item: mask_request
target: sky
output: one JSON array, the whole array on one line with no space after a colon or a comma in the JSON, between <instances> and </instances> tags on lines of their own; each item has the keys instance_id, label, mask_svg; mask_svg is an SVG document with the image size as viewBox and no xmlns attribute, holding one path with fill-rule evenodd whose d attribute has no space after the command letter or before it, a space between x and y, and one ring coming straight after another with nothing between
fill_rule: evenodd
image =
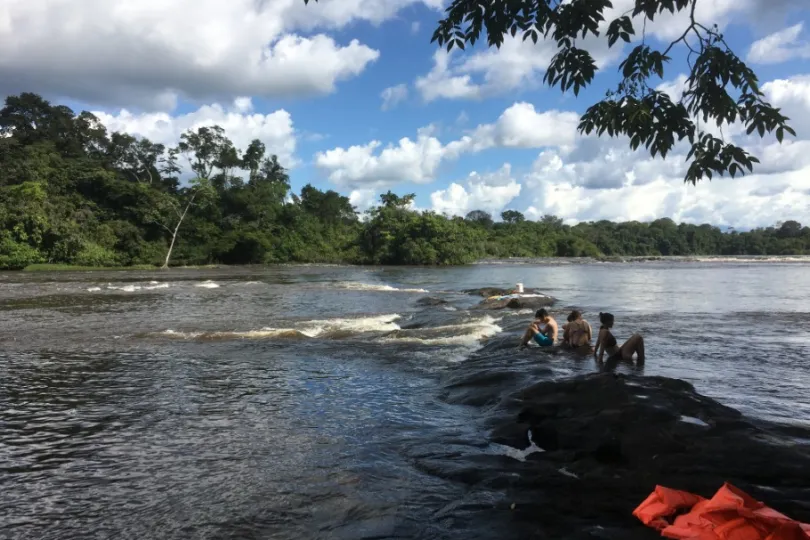
<instances>
[{"instance_id":1,"label":"sky","mask_svg":"<svg viewBox=\"0 0 810 540\"><path fill-rule=\"evenodd\" d=\"M579 135L576 128L580 115L619 81L618 65L634 44L607 47L605 38L585 40L600 69L592 85L577 96L543 85L542 76L554 51L552 43L508 38L500 49L488 49L485 43L451 53L429 41L449 0L322 0L305 6L301 0L1 0L0 5L0 97L30 91L77 111L90 110L109 128L173 146L184 130L218 123L240 149L258 137L289 171L293 191L307 184L344 193L361 212L379 200L380 192L416 193L415 208L459 215L478 209L497 215L506 208L521 211L531 220L552 213L571 223L604 219L648 221L666 216L678 222L706 223L745 230L793 219L810 223L810 2L803 0L698 0L697 20L720 27L732 49L756 71L768 102L781 108L798 134L780 144L772 137L747 136L739 125L724 126L723 134L762 160L748 176L704 181L695 186L684 183L686 149L678 147L665 159L651 157L647 150L630 151L626 139ZM686 13L658 18L646 26L646 42L663 48L686 29ZM688 66L682 49L676 48L659 87L679 98ZM604 25L633 6L633 0L615 0Z\"/></svg>"}]
</instances>

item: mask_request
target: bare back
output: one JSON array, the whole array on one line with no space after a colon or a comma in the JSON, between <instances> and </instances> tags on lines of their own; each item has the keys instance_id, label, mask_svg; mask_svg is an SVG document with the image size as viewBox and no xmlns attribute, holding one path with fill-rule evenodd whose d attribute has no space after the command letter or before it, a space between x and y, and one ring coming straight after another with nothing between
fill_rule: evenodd
<instances>
[{"instance_id":1,"label":"bare back","mask_svg":"<svg viewBox=\"0 0 810 540\"><path fill-rule=\"evenodd\" d=\"M591 344L590 343L592 338L591 332L591 328L588 322L583 319L578 319L569 323L568 327L570 345L575 348Z\"/></svg>"},{"instance_id":2,"label":"bare back","mask_svg":"<svg viewBox=\"0 0 810 540\"><path fill-rule=\"evenodd\" d=\"M549 316L546 322L546 330L545 334L554 341L556 341L558 333L558 325L555 319Z\"/></svg>"}]
</instances>

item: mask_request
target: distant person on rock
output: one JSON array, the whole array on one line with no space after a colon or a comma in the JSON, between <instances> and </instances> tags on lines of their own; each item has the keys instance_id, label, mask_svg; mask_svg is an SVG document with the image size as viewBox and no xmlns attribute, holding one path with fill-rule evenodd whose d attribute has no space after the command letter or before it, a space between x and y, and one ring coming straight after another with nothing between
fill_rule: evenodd
<instances>
[{"instance_id":1,"label":"distant person on rock","mask_svg":"<svg viewBox=\"0 0 810 540\"><path fill-rule=\"evenodd\" d=\"M621 361L632 361L634 353L637 355L637 362L640 366L645 362L644 341L642 335L638 334L634 334L619 347L617 341L611 331L614 324L614 316L610 313L604 313L600 312L599 316L601 325L594 353L595 358L601 365L605 352L608 355L607 364L615 364Z\"/></svg>"},{"instance_id":2,"label":"distant person on rock","mask_svg":"<svg viewBox=\"0 0 810 540\"><path fill-rule=\"evenodd\" d=\"M525 333L521 342L521 347L525 347L532 338L540 347L549 347L554 345L558 334L558 326L556 321L548 313L546 309L542 308L536 312L534 321L530 324Z\"/></svg>"},{"instance_id":3,"label":"distant person on rock","mask_svg":"<svg viewBox=\"0 0 810 540\"><path fill-rule=\"evenodd\" d=\"M563 326L563 345L569 348L576 349L587 347L591 350L592 330L590 324L582 318L581 312L577 310L573 310L567 319L568 323Z\"/></svg>"}]
</instances>

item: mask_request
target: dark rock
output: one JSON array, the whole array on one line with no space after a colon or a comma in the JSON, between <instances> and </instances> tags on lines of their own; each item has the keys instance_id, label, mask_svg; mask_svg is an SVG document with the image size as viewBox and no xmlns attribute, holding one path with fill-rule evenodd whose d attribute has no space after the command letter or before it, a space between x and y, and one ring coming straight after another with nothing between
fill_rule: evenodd
<instances>
[{"instance_id":1,"label":"dark rock","mask_svg":"<svg viewBox=\"0 0 810 540\"><path fill-rule=\"evenodd\" d=\"M486 298L493 296L500 296L510 294L512 291L512 289L508 289L493 287L484 287L486 288L471 289L463 290L462 292L472 295L479 296Z\"/></svg>"},{"instance_id":2,"label":"dark rock","mask_svg":"<svg viewBox=\"0 0 810 540\"><path fill-rule=\"evenodd\" d=\"M785 444L784 434L810 439L809 430L797 427L787 428L743 417L739 412L697 393L690 384L675 379L597 373L559 381L537 382L515 392L516 385L543 372L516 356L515 364L493 368L493 358L485 354L473 358L447 381L445 397L449 402L487 406L480 411L492 442L525 450L531 440L546 451L530 454L524 462L495 454L456 461L454 467L440 467L432 473L478 489L498 490L504 493L504 501L489 509L479 509L476 519L491 524L499 520L508 521L509 537L540 538L658 538L658 533L641 525L631 513L658 484L710 497L725 481L733 484L794 519L810 522L810 448L796 444Z\"/></svg>"},{"instance_id":3,"label":"dark rock","mask_svg":"<svg viewBox=\"0 0 810 540\"><path fill-rule=\"evenodd\" d=\"M476 306L477 309L489 309L493 310L506 309L530 309L534 310L551 306L555 303L555 299L549 296L536 296L534 297L523 297L500 300L494 299L490 300L486 299Z\"/></svg>"},{"instance_id":4,"label":"dark rock","mask_svg":"<svg viewBox=\"0 0 810 540\"><path fill-rule=\"evenodd\" d=\"M492 310L507 309L530 309L535 310L544 307L551 307L556 301L553 297L543 296L524 297L505 299L501 300L497 299L485 299L474 308L481 309L488 309Z\"/></svg>"},{"instance_id":5,"label":"dark rock","mask_svg":"<svg viewBox=\"0 0 810 540\"><path fill-rule=\"evenodd\" d=\"M440 298L434 297L422 297L416 301L416 304L420 306L432 306L448 304L446 300Z\"/></svg>"},{"instance_id":6,"label":"dark rock","mask_svg":"<svg viewBox=\"0 0 810 540\"><path fill-rule=\"evenodd\" d=\"M533 288L524 288L524 295L544 295L540 296L524 297L498 300L490 297L501 296L506 296L512 294L512 289L506 289L494 287L487 287L476 289L467 289L462 292L472 295L484 297L484 300L473 308L478 309L537 309L550 306L554 304L556 300L552 297L543 294L539 289Z\"/></svg>"}]
</instances>

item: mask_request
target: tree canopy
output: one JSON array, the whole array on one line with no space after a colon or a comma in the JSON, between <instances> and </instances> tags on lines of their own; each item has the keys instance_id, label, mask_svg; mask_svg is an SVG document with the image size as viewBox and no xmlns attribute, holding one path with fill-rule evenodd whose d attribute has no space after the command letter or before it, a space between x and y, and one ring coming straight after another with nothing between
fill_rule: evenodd
<instances>
[{"instance_id":1,"label":"tree canopy","mask_svg":"<svg viewBox=\"0 0 810 540\"><path fill-rule=\"evenodd\" d=\"M606 12L614 7L610 0L453 0L446 9L446 16L439 21L431 40L450 51L454 48L463 49L485 39L489 47L499 48L508 36L515 38L519 32L524 40L550 40L556 49L543 78L544 84L577 94L592 83L597 72L597 66L585 40L604 39L609 48L631 42L641 27L641 41L634 46L619 65L621 80L603 99L590 106L580 118L579 133L627 137L633 150L643 145L652 155L664 157L682 140L690 146L686 159L689 163L684 181L695 184L702 179L729 173L732 177L750 172L759 160L739 146L706 130L705 125L712 122L719 128L739 121L748 134L756 133L761 137L772 132L780 143L786 134L795 135L785 115L765 100L756 75L729 47L718 27L695 19L696 0L635 0L631 9L610 21L602 32ZM658 50L645 39L646 23L664 14L673 14L686 11L689 19L679 37ZM666 66L678 49L685 53L688 73L683 94L675 101L652 84L655 79L663 80Z\"/></svg>"},{"instance_id":2,"label":"tree canopy","mask_svg":"<svg viewBox=\"0 0 810 540\"><path fill-rule=\"evenodd\" d=\"M185 132L174 148L116 131L111 133L91 114L53 105L34 93L8 97L0 113L0 269L15 269L46 262L88 266L223 264L258 264L292 262L325 262L444 265L469 263L486 257L508 257L743 254L760 255L810 254L810 229L793 220L745 233L725 232L710 225L675 224L672 220L620 223L604 221L567 226L559 217L547 215L532 220L515 210L505 210L497 223L487 211L477 209L455 217L414 209L414 194L382 193L379 203L360 215L344 195L305 184L297 194L291 191L289 173L258 139L243 149L236 148L220 126L206 126Z\"/></svg>"},{"instance_id":3,"label":"tree canopy","mask_svg":"<svg viewBox=\"0 0 810 540\"><path fill-rule=\"evenodd\" d=\"M635 0L632 9L611 21L602 35L599 28L612 4L611 0L453 0L431 39L450 50L475 44L485 33L489 46L500 47L506 36L521 32L524 40L531 38L535 44L540 36L553 41L557 49L544 75L544 82L575 94L592 83L598 68L590 51L576 44L589 36L606 39L610 48L620 41L629 43L638 26L642 26L642 39L619 65L622 78L615 89L608 91L606 97L586 110L578 127L580 132L627 136L633 150L642 145L654 156L666 157L678 141L687 140L690 147L687 157L690 162L684 181L693 183L728 172L732 177L750 171L759 160L740 147L710 133L698 124L713 122L719 128L734 122L741 122L749 135L755 131L761 136L772 132L780 143L786 133L796 136L782 112L765 100L756 75L730 48L716 25L707 26L695 18L696 0ZM646 23L665 13L674 14L682 11L688 12L688 22L681 35L661 50L650 47L643 34ZM653 78L664 79L664 68L672 59L671 52L679 46L686 50L688 73L684 90L678 101L674 103L669 95L651 85Z\"/></svg>"}]
</instances>

